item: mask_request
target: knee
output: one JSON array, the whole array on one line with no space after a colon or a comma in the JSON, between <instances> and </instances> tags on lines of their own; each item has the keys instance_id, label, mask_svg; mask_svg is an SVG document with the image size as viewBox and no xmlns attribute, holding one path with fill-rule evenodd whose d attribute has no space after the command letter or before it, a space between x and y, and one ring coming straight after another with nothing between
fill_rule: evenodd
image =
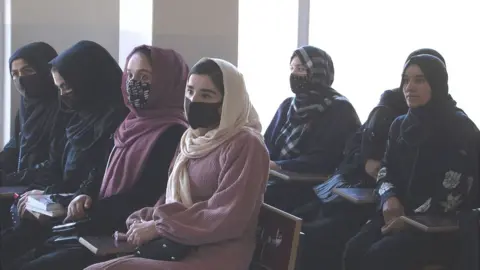
<instances>
[{"instance_id":1,"label":"knee","mask_svg":"<svg viewBox=\"0 0 480 270\"><path fill-rule=\"evenodd\" d=\"M362 269L361 264L361 262L363 259L368 250L368 248L361 244L359 238L355 237L353 237L346 243L343 254L343 258L344 270Z\"/></svg>"}]
</instances>

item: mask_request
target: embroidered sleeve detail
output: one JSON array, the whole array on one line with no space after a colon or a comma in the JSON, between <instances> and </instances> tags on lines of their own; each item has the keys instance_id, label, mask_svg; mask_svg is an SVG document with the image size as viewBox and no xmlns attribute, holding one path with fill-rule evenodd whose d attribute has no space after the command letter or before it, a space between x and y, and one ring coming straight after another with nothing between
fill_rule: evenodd
<instances>
[{"instance_id":1,"label":"embroidered sleeve detail","mask_svg":"<svg viewBox=\"0 0 480 270\"><path fill-rule=\"evenodd\" d=\"M428 200L416 209L413 211L416 213L424 213L428 211L431 206L431 204L432 198L429 198Z\"/></svg>"},{"instance_id":2,"label":"embroidered sleeve detail","mask_svg":"<svg viewBox=\"0 0 480 270\"><path fill-rule=\"evenodd\" d=\"M457 195L449 194L447 197L445 202L440 202L440 205L444 207L444 211L447 212L449 212L455 210L460 205L462 201L461 199L462 195L461 194Z\"/></svg>"},{"instance_id":3,"label":"embroidered sleeve detail","mask_svg":"<svg viewBox=\"0 0 480 270\"><path fill-rule=\"evenodd\" d=\"M383 182L385 183L382 183L380 187L378 192L380 196L381 196L386 192L391 189L394 188L393 184L392 184L388 182Z\"/></svg>"},{"instance_id":4,"label":"embroidered sleeve detail","mask_svg":"<svg viewBox=\"0 0 480 270\"><path fill-rule=\"evenodd\" d=\"M471 176L467 178L467 183L468 187L467 187L468 189L467 191L469 194L473 185L474 180L475 179Z\"/></svg>"},{"instance_id":5,"label":"embroidered sleeve detail","mask_svg":"<svg viewBox=\"0 0 480 270\"><path fill-rule=\"evenodd\" d=\"M460 183L460 179L462 175L461 173L456 172L449 170L445 175L444 181L443 182L443 186L447 189L451 189L449 190L456 188Z\"/></svg>"},{"instance_id":6,"label":"embroidered sleeve detail","mask_svg":"<svg viewBox=\"0 0 480 270\"><path fill-rule=\"evenodd\" d=\"M377 182L381 180L386 177L387 173L387 169L386 167L382 167L379 171L377 175Z\"/></svg>"}]
</instances>

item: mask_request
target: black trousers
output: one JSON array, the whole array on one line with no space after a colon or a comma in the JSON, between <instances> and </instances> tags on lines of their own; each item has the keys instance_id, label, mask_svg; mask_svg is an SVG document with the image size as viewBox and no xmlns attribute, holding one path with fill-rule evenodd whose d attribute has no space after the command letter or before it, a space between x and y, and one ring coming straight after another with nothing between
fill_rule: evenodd
<instances>
[{"instance_id":1,"label":"black trousers","mask_svg":"<svg viewBox=\"0 0 480 270\"><path fill-rule=\"evenodd\" d=\"M381 228L384 224L383 219L379 217L372 220L363 226L360 232L347 242L344 255L344 269L347 270L382 270L386 269L393 270L398 270L419 269L429 264L439 264L451 267L458 255L456 251L460 245L460 239L457 232L451 233L426 233L413 228L387 235L381 234Z\"/></svg>"},{"instance_id":2,"label":"black trousers","mask_svg":"<svg viewBox=\"0 0 480 270\"><path fill-rule=\"evenodd\" d=\"M60 245L52 245L47 242L46 244L27 255L22 258L17 259L7 270L37 270L58 269L81 270L93 264L111 259L114 257L102 257L96 256L90 251L80 244Z\"/></svg>"},{"instance_id":3,"label":"black trousers","mask_svg":"<svg viewBox=\"0 0 480 270\"><path fill-rule=\"evenodd\" d=\"M21 219L20 222L13 227L2 231L1 236L2 247L1 245L0 259L4 270L5 269L18 258L27 253L31 250L45 242L52 234L51 224L40 224L37 220Z\"/></svg>"},{"instance_id":4,"label":"black trousers","mask_svg":"<svg viewBox=\"0 0 480 270\"><path fill-rule=\"evenodd\" d=\"M12 219L10 209L15 199L11 198L0 198L0 229L3 230L9 228L13 225L12 223Z\"/></svg>"},{"instance_id":5,"label":"black trousers","mask_svg":"<svg viewBox=\"0 0 480 270\"><path fill-rule=\"evenodd\" d=\"M320 269L337 270L341 270L342 266L342 256L346 242L359 231L362 226L370 217L374 207L370 205L356 205L352 203L344 201L324 204L317 200L296 210L293 214L303 219L302 231L305 235L302 246L300 247L299 262L301 270L316 270Z\"/></svg>"}]
</instances>

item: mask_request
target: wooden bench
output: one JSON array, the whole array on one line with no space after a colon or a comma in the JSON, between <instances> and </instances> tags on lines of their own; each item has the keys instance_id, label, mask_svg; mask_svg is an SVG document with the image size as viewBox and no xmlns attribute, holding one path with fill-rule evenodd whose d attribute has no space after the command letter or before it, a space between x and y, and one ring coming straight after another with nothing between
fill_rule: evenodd
<instances>
[{"instance_id":1,"label":"wooden bench","mask_svg":"<svg viewBox=\"0 0 480 270\"><path fill-rule=\"evenodd\" d=\"M257 230L257 243L250 270L295 270L298 250L300 244L302 220L297 217L280 210L267 204L263 204L259 217L259 224Z\"/></svg>"}]
</instances>

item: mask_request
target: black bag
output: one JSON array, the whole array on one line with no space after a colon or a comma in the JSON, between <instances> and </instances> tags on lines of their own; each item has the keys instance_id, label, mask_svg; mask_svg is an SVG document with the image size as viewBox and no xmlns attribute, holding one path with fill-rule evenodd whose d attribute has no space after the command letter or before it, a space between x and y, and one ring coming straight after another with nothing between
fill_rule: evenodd
<instances>
[{"instance_id":1,"label":"black bag","mask_svg":"<svg viewBox=\"0 0 480 270\"><path fill-rule=\"evenodd\" d=\"M142 258L163 261L180 261L190 254L190 253L196 249L196 247L187 245L180 244L165 238L158 238L147 243L137 248L135 252L135 256Z\"/></svg>"}]
</instances>

